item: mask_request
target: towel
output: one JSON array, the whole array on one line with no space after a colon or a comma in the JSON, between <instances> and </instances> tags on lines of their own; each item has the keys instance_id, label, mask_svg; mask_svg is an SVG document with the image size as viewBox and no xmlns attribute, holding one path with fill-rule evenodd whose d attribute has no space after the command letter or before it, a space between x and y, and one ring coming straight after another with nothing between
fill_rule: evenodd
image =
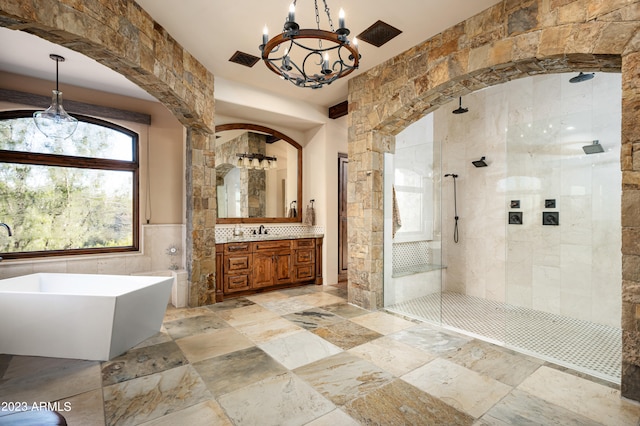
<instances>
[{"instance_id":1,"label":"towel","mask_svg":"<svg viewBox=\"0 0 640 426\"><path fill-rule=\"evenodd\" d=\"M314 201L315 200L311 200L311 204L306 206L305 221L305 225L312 226L314 226L316 218L315 217L315 209L313 205Z\"/></svg>"},{"instance_id":2,"label":"towel","mask_svg":"<svg viewBox=\"0 0 640 426\"><path fill-rule=\"evenodd\" d=\"M395 187L392 187L392 204L393 202L392 211L392 220L393 224L392 233L392 238L396 238L395 237L396 232L400 229L402 225L396 194Z\"/></svg>"},{"instance_id":3,"label":"towel","mask_svg":"<svg viewBox=\"0 0 640 426\"><path fill-rule=\"evenodd\" d=\"M296 201L291 201L289 211L287 217L289 218L293 218L297 217L297 211L295 205L296 205Z\"/></svg>"}]
</instances>

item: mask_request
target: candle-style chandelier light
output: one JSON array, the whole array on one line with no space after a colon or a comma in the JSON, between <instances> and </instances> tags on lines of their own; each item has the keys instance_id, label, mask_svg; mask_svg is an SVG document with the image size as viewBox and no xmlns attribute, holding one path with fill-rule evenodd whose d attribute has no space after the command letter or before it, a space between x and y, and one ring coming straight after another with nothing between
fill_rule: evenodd
<instances>
[{"instance_id":1,"label":"candle-style chandelier light","mask_svg":"<svg viewBox=\"0 0 640 426\"><path fill-rule=\"evenodd\" d=\"M329 24L330 30L320 30L320 15L318 7L318 1L314 0L317 29L300 29L299 24L295 22L295 14L296 0L290 6L288 15L281 33L269 40L267 26L263 32L263 41L259 48L262 52L262 58L269 69L286 80L299 87L320 88L331 83L337 79L346 76L358 68L360 56L358 50L356 37L351 43L347 37L351 32L345 27L344 11L340 10L338 29L334 30L333 23L326 0L322 0Z\"/></svg>"}]
</instances>

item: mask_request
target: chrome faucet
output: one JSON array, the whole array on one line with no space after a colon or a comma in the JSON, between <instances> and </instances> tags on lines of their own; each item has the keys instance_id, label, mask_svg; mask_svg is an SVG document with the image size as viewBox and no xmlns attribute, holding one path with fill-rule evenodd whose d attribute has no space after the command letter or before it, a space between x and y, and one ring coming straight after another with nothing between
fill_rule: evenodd
<instances>
[{"instance_id":1,"label":"chrome faucet","mask_svg":"<svg viewBox=\"0 0 640 426\"><path fill-rule=\"evenodd\" d=\"M10 237L12 236L12 232L10 227L8 227L10 226L4 223L0 223L0 226L5 227L8 233L9 238Z\"/></svg>"}]
</instances>

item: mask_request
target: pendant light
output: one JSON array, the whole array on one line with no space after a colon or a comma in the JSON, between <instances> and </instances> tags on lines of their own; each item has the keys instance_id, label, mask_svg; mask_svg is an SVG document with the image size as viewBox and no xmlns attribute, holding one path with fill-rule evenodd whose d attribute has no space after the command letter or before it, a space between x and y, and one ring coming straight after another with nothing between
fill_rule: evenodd
<instances>
[{"instance_id":1,"label":"pendant light","mask_svg":"<svg viewBox=\"0 0 640 426\"><path fill-rule=\"evenodd\" d=\"M78 124L78 120L67 113L64 109L62 103L62 92L59 91L58 66L59 62L65 61L64 57L54 54L50 54L49 57L56 62L56 89L53 90L51 106L44 111L38 111L33 114L34 121L37 127L43 134L49 138L57 140L68 139L75 131Z\"/></svg>"}]
</instances>

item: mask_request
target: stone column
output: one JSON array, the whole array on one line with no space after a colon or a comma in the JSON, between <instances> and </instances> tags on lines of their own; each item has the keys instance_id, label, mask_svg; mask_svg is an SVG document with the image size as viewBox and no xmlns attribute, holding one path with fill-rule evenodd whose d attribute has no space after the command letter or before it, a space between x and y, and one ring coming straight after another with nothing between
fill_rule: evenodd
<instances>
[{"instance_id":1,"label":"stone column","mask_svg":"<svg viewBox=\"0 0 640 426\"><path fill-rule=\"evenodd\" d=\"M622 266L622 344L622 364L621 393L623 397L640 401L640 125L640 87L637 76L640 75L640 52L634 52L623 56L622 69L622 145L621 154L622 176Z\"/></svg>"},{"instance_id":2,"label":"stone column","mask_svg":"<svg viewBox=\"0 0 640 426\"><path fill-rule=\"evenodd\" d=\"M395 143L395 137L376 132L369 132L361 135L359 139L349 144L348 151L349 161L348 184L348 236L349 242L348 301L367 309L376 309L383 306L383 260L384 200L383 196L384 152L390 152Z\"/></svg>"},{"instance_id":3,"label":"stone column","mask_svg":"<svg viewBox=\"0 0 640 426\"><path fill-rule=\"evenodd\" d=\"M193 128L187 128L186 155L186 197L187 201L186 212L187 219L186 252L190 286L189 293L189 306L200 306L215 303L215 240L216 206L215 135Z\"/></svg>"}]
</instances>

